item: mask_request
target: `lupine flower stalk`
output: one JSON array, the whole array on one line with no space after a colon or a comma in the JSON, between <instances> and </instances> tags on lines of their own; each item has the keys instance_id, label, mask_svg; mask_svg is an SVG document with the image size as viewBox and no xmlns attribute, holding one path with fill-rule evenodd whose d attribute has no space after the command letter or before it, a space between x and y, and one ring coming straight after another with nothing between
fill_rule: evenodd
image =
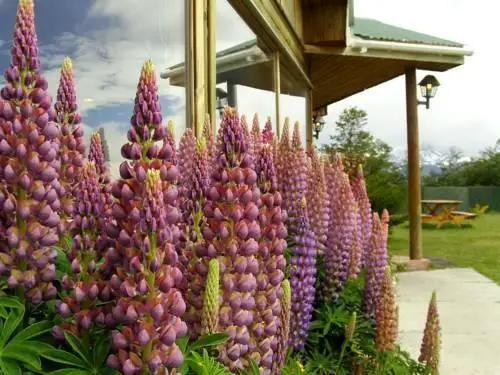
<instances>
[{"instance_id":1,"label":"lupine flower stalk","mask_svg":"<svg viewBox=\"0 0 500 375\"><path fill-rule=\"evenodd\" d=\"M265 125L261 135L262 143L268 144L272 144L274 137L273 129L272 126L271 117L268 117Z\"/></svg>"},{"instance_id":2,"label":"lupine flower stalk","mask_svg":"<svg viewBox=\"0 0 500 375\"><path fill-rule=\"evenodd\" d=\"M327 236L327 232L329 224L329 195L326 188L324 169L324 167L319 157L317 149L313 146L310 159L310 168L308 172L308 187L306 195L308 204L307 206L309 219L317 240L318 251L319 255L324 253Z\"/></svg>"},{"instance_id":3,"label":"lupine flower stalk","mask_svg":"<svg viewBox=\"0 0 500 375\"><path fill-rule=\"evenodd\" d=\"M193 130L188 128L184 133L181 138L179 143L178 158L178 166L180 177L180 185L189 190L191 187L191 176L193 169L194 158L196 147L196 139Z\"/></svg>"},{"instance_id":4,"label":"lupine flower stalk","mask_svg":"<svg viewBox=\"0 0 500 375\"><path fill-rule=\"evenodd\" d=\"M439 371L441 338L441 331L435 291L434 290L429 305L423 339L420 352L419 361L420 362L425 364L431 375L438 375Z\"/></svg>"},{"instance_id":5,"label":"lupine flower stalk","mask_svg":"<svg viewBox=\"0 0 500 375\"><path fill-rule=\"evenodd\" d=\"M384 281L386 266L387 268L387 243L384 236L381 222L378 213L374 213L372 221L373 222L371 246L367 259L367 265L366 269L364 293L363 305L363 309L367 317L374 319L382 291L382 286Z\"/></svg>"},{"instance_id":6,"label":"lupine flower stalk","mask_svg":"<svg viewBox=\"0 0 500 375\"><path fill-rule=\"evenodd\" d=\"M106 192L102 190L94 163L87 160L79 174L79 181L74 187L75 205L73 213L73 223L71 231L72 242L70 251L66 254L71 265L71 272L63 276L62 285L70 294L61 301L58 301L58 311L66 320L61 327L55 327L53 331L55 338L64 339L63 330L69 330L78 335L86 335L91 327L95 324L105 326L105 309L99 302L109 301L111 297L111 291L107 283L100 276L98 265L104 258L104 254L110 244L107 236L104 232L106 221L111 212L110 201L106 196Z\"/></svg>"},{"instance_id":7,"label":"lupine flower stalk","mask_svg":"<svg viewBox=\"0 0 500 375\"><path fill-rule=\"evenodd\" d=\"M176 147L175 132L174 128L175 129L173 121L169 120L171 121L168 121L167 126L166 141L174 151L171 157L170 161L173 165L177 165L178 162L177 158Z\"/></svg>"},{"instance_id":8,"label":"lupine flower stalk","mask_svg":"<svg viewBox=\"0 0 500 375\"><path fill-rule=\"evenodd\" d=\"M385 244L387 244L389 233L389 225L390 217L389 213L387 209L384 209L382 212L381 219L380 217L381 221L383 237L381 240Z\"/></svg>"},{"instance_id":9,"label":"lupine flower stalk","mask_svg":"<svg viewBox=\"0 0 500 375\"><path fill-rule=\"evenodd\" d=\"M398 331L398 313L394 298L392 278L389 267L385 271L380 297L379 306L376 313L376 322L375 326L376 336L376 347L379 352L385 352L393 349L396 342Z\"/></svg>"},{"instance_id":10,"label":"lupine flower stalk","mask_svg":"<svg viewBox=\"0 0 500 375\"><path fill-rule=\"evenodd\" d=\"M372 216L371 204L368 195L365 180L361 164L358 168L356 177L352 180L352 190L359 207L359 211L361 224L359 232L361 236L360 240L361 258L361 264L366 265L367 254L369 253L371 246Z\"/></svg>"},{"instance_id":11,"label":"lupine flower stalk","mask_svg":"<svg viewBox=\"0 0 500 375\"><path fill-rule=\"evenodd\" d=\"M94 131L91 136L90 141L88 160L94 163L97 174L101 185L105 186L109 184L111 179L109 167L105 156L103 144L99 131Z\"/></svg>"},{"instance_id":12,"label":"lupine flower stalk","mask_svg":"<svg viewBox=\"0 0 500 375\"><path fill-rule=\"evenodd\" d=\"M141 183L136 180L126 181L123 187L128 186L133 194L127 201L123 193L113 210L115 215L125 228L131 228L131 232L126 234L122 231L118 241L118 249L122 255L122 259L110 281L113 291L118 297L112 311L113 317L121 328L112 334L112 352L107 361L108 366L119 370L125 374L138 374L142 373L163 374L182 365L182 353L175 343L176 338L187 334L187 327L180 317L184 314L186 306L178 288L182 280L182 273L177 267L177 254L171 240L172 235L169 226L173 218L168 211L164 198L163 186L160 170L150 169L146 173L146 180ZM134 214L125 217L121 214L128 205L134 206Z\"/></svg>"},{"instance_id":13,"label":"lupine flower stalk","mask_svg":"<svg viewBox=\"0 0 500 375\"><path fill-rule=\"evenodd\" d=\"M206 146L209 163L209 167L210 175L212 170L214 167L217 152L216 151L216 144L213 130L209 115L207 113L205 120L202 133L203 137L206 141Z\"/></svg>"},{"instance_id":14,"label":"lupine flower stalk","mask_svg":"<svg viewBox=\"0 0 500 375\"><path fill-rule=\"evenodd\" d=\"M352 280L356 279L361 269L362 256L361 249L361 230L360 232L361 221L357 202L355 202L355 213L356 219L354 225L354 234L349 259L348 278Z\"/></svg>"},{"instance_id":15,"label":"lupine flower stalk","mask_svg":"<svg viewBox=\"0 0 500 375\"><path fill-rule=\"evenodd\" d=\"M220 269L218 259L212 259L209 263L205 290L204 292L201 331L202 334L210 334L217 333L218 329L220 294Z\"/></svg>"},{"instance_id":16,"label":"lupine flower stalk","mask_svg":"<svg viewBox=\"0 0 500 375\"><path fill-rule=\"evenodd\" d=\"M298 230L294 240L294 246L292 250L291 266L289 271L290 275L290 284L292 291L290 325L290 345L296 350L302 349L305 343L312 317L313 303L315 296L316 270L316 243L314 234L310 227L309 220L307 216L306 199L302 197L299 214Z\"/></svg>"},{"instance_id":17,"label":"lupine flower stalk","mask_svg":"<svg viewBox=\"0 0 500 375\"><path fill-rule=\"evenodd\" d=\"M240 122L241 120L242 131L244 136L247 140L247 142L249 142L250 136L250 128L248 124L247 118L245 114L244 113L241 117ZM250 150L250 144L249 147L249 152ZM220 128L219 131L221 130Z\"/></svg>"},{"instance_id":18,"label":"lupine flower stalk","mask_svg":"<svg viewBox=\"0 0 500 375\"><path fill-rule=\"evenodd\" d=\"M56 296L56 290L51 282L55 274L54 261L58 253L51 247L59 242L58 227L60 220L58 212L61 208L58 192L62 189L58 179L60 164L57 158L59 147L57 140L60 131L54 121L55 113L51 106L52 100L47 91L47 82L40 70L40 66L34 16L34 5L32 0L20 0L18 4L11 53L10 65L5 72L6 85L1 89L0 108L0 204L3 228L0 234L0 273L6 277L9 288L16 288L18 296L35 304Z\"/></svg>"},{"instance_id":19,"label":"lupine flower stalk","mask_svg":"<svg viewBox=\"0 0 500 375\"><path fill-rule=\"evenodd\" d=\"M260 192L256 184L257 175L253 168L254 163L248 152L248 146L239 117L234 109L226 109L219 133L217 162L217 166L212 176L213 182L208 194L208 200L204 212L208 223L202 228L206 246L199 249L202 256L217 257L220 265L222 294L219 318L219 329L231 337L220 349L220 359L232 372L247 367L250 354L260 366L261 359L258 350L251 342L250 328L254 322L254 313L256 305L255 292L258 284L256 277L260 268L256 256L259 252L260 226L258 221Z\"/></svg>"},{"instance_id":20,"label":"lupine flower stalk","mask_svg":"<svg viewBox=\"0 0 500 375\"><path fill-rule=\"evenodd\" d=\"M275 353L272 369L272 375L281 375L281 370L285 363L289 340L290 319L291 309L291 290L289 281L285 279L282 283L282 287L283 293L281 299L281 303L280 322L276 336L277 336L277 346Z\"/></svg>"},{"instance_id":21,"label":"lupine flower stalk","mask_svg":"<svg viewBox=\"0 0 500 375\"><path fill-rule=\"evenodd\" d=\"M204 295L206 288L209 266L209 261L214 258L216 254L212 247L208 248L203 243L203 230L206 220L203 211L206 201L206 195L210 186L209 169L209 161L204 138L200 138L197 143L191 171L186 182L189 189L184 190L183 216L186 227L186 241L181 254L181 261L186 271L182 288L187 302L187 309L185 318L189 328L190 335L195 338L202 333L203 328L200 313L204 305Z\"/></svg>"},{"instance_id":22,"label":"lupine flower stalk","mask_svg":"<svg viewBox=\"0 0 500 375\"><path fill-rule=\"evenodd\" d=\"M323 296L325 303L336 300L343 288L348 275L350 256L353 249L353 244L356 233L357 214L356 209L356 203L350 185L348 175L343 171L342 164L342 158L337 156L335 162L327 168L327 184L330 197L330 222L327 234L327 244L324 256L325 278L323 292Z\"/></svg>"},{"instance_id":23,"label":"lupine flower stalk","mask_svg":"<svg viewBox=\"0 0 500 375\"><path fill-rule=\"evenodd\" d=\"M253 120L252 127L249 136L249 153L255 160L258 157L260 149L262 142L261 137L260 126L258 116L259 115L255 114Z\"/></svg>"},{"instance_id":24,"label":"lupine flower stalk","mask_svg":"<svg viewBox=\"0 0 500 375\"><path fill-rule=\"evenodd\" d=\"M256 305L256 314L252 328L251 337L259 351L261 360L260 373L265 374L271 373L274 355L278 347L278 338L277 334L280 323L281 309L281 304L280 300L282 293L281 285L284 278L284 272L286 261L283 252L287 245L286 241L287 231L284 222L287 216L281 207L282 200L277 188L276 173L270 145L262 146L257 158L256 169L261 196L262 205L260 209L259 219L262 236L259 243L259 252L257 256L260 266L259 272L257 276Z\"/></svg>"}]
</instances>

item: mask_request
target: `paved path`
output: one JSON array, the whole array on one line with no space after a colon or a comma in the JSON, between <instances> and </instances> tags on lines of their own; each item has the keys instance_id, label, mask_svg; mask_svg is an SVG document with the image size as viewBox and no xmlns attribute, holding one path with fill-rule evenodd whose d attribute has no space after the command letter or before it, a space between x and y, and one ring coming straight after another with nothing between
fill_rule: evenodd
<instances>
[{"instance_id":1,"label":"paved path","mask_svg":"<svg viewBox=\"0 0 500 375\"><path fill-rule=\"evenodd\" d=\"M428 305L433 290L436 290L442 333L441 368L440 375L500 375L500 286L473 270L456 268L456 269L400 273L398 274L397 295L400 312L400 340L404 348L410 351L413 358L418 358Z\"/></svg>"}]
</instances>

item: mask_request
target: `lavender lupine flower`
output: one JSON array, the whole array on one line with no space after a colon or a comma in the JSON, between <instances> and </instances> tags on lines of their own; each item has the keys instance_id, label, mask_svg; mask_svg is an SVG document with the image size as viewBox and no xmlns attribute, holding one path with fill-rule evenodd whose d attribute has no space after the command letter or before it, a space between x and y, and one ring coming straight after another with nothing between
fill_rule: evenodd
<instances>
[{"instance_id":1,"label":"lavender lupine flower","mask_svg":"<svg viewBox=\"0 0 500 375\"><path fill-rule=\"evenodd\" d=\"M280 322L276 336L277 336L277 349L276 347L272 368L272 375L281 375L281 370L285 363L289 340L290 319L291 309L291 290L289 281L285 279L282 283L283 294L281 298L281 303Z\"/></svg>"},{"instance_id":2,"label":"lavender lupine flower","mask_svg":"<svg viewBox=\"0 0 500 375\"><path fill-rule=\"evenodd\" d=\"M111 179L109 167L105 155L102 140L99 131L94 131L91 136L90 141L88 160L95 164L95 168L101 185L105 186L109 184Z\"/></svg>"},{"instance_id":3,"label":"lavender lupine flower","mask_svg":"<svg viewBox=\"0 0 500 375\"><path fill-rule=\"evenodd\" d=\"M335 162L327 168L327 174L326 174L328 190L330 197L330 223L327 235L327 244L324 255L325 271L325 276L323 292L323 297L325 302L336 300L343 289L347 276L350 259L350 255L353 248L353 242L356 235L356 224L357 220L356 203L352 192L347 174L343 171L342 164L342 157L336 156Z\"/></svg>"},{"instance_id":4,"label":"lavender lupine flower","mask_svg":"<svg viewBox=\"0 0 500 375\"><path fill-rule=\"evenodd\" d=\"M51 247L59 241L57 228L60 222L58 212L61 208L58 192L61 187L58 178L60 164L57 158L59 129L54 122L55 113L51 106L52 100L47 91L47 82L40 70L37 41L34 19L34 6L32 0L20 0L18 5L11 54L11 63L4 75L7 84L1 89L0 108L0 202L3 230L0 234L0 273L7 277L8 288L15 288L34 304L56 296L56 290L51 282L55 274L54 260L57 254Z\"/></svg>"},{"instance_id":5,"label":"lavender lupine flower","mask_svg":"<svg viewBox=\"0 0 500 375\"><path fill-rule=\"evenodd\" d=\"M360 230L361 240L360 244L361 252L361 265L366 266L367 255L370 251L371 245L372 217L372 213L371 204L368 195L365 180L361 164L358 168L356 177L353 179L351 184L354 195L359 207L360 221L361 221Z\"/></svg>"},{"instance_id":6,"label":"lavender lupine flower","mask_svg":"<svg viewBox=\"0 0 500 375\"><path fill-rule=\"evenodd\" d=\"M94 163L87 161L83 166L79 174L79 180L73 190L76 203L74 208L71 234L72 242L70 252L66 253L71 266L71 273L63 275L62 282L63 288L70 292L69 296L58 302L58 309L63 318L68 318L61 327L55 327L54 334L57 338L63 338L62 330L69 330L76 334L87 331L95 324L103 326L105 322L105 311L100 302L110 300L110 290L106 281L102 280L97 266L104 258L105 252L110 245L109 240L104 231L108 217L111 213L110 200L104 195L109 194L102 190Z\"/></svg>"},{"instance_id":7,"label":"lavender lupine flower","mask_svg":"<svg viewBox=\"0 0 500 375\"><path fill-rule=\"evenodd\" d=\"M177 165L178 161L177 159L176 146L174 125L173 121L169 120L167 124L167 129L166 140L170 146L174 151L170 159L170 161L173 165Z\"/></svg>"},{"instance_id":8,"label":"lavender lupine flower","mask_svg":"<svg viewBox=\"0 0 500 375\"><path fill-rule=\"evenodd\" d=\"M322 254L324 253L327 236L327 232L329 224L329 195L327 191L324 172L324 166L319 156L317 149L313 146L310 159L311 165L310 169L308 171L308 188L306 194L307 201L308 216L311 224L311 228L314 232L317 240L318 250L318 254Z\"/></svg>"},{"instance_id":9,"label":"lavender lupine flower","mask_svg":"<svg viewBox=\"0 0 500 375\"><path fill-rule=\"evenodd\" d=\"M305 343L312 317L313 304L315 296L316 270L316 243L314 234L310 227L309 220L307 216L306 199L302 198L300 207L299 216L298 231L294 239L294 246L292 250L291 266L289 271L290 277L290 284L292 292L291 305L290 328L290 345L296 350L302 349Z\"/></svg>"},{"instance_id":10,"label":"lavender lupine flower","mask_svg":"<svg viewBox=\"0 0 500 375\"><path fill-rule=\"evenodd\" d=\"M377 351L382 352L388 351L393 349L397 338L398 330L398 310L395 302L392 284L392 276L388 267L385 272L380 296L379 307L376 313L376 323L375 327L376 335L376 339L375 337Z\"/></svg>"},{"instance_id":11,"label":"lavender lupine flower","mask_svg":"<svg viewBox=\"0 0 500 375\"><path fill-rule=\"evenodd\" d=\"M381 293L385 272L387 265L387 242L384 238L382 226L378 213L374 213L372 221L373 222L371 246L367 259L367 265L366 270L364 292L363 309L367 317L374 319Z\"/></svg>"},{"instance_id":12,"label":"lavender lupine flower","mask_svg":"<svg viewBox=\"0 0 500 375\"><path fill-rule=\"evenodd\" d=\"M203 229L205 225L206 219L203 212L206 200L206 194L210 185L208 156L204 138L198 140L193 162L192 170L189 175L189 181L185 182L191 187L185 191L184 197L185 201L182 207L184 220L187 228L186 235L186 242L183 247L181 254L181 263L185 269L184 273L185 275L182 289L186 299L187 307L185 318L189 328L190 335L195 338L202 333L202 328L200 312L203 309L204 303L203 299L206 286L206 280L209 267L209 261L216 256L212 248L207 248L203 242Z\"/></svg>"},{"instance_id":13,"label":"lavender lupine flower","mask_svg":"<svg viewBox=\"0 0 500 375\"><path fill-rule=\"evenodd\" d=\"M260 128L258 116L259 115L255 114L253 120L251 131L250 131L248 140L249 148L249 153L254 159L254 161L258 157L262 141L261 138Z\"/></svg>"},{"instance_id":14,"label":"lavender lupine flower","mask_svg":"<svg viewBox=\"0 0 500 375\"><path fill-rule=\"evenodd\" d=\"M230 338L220 349L220 360L233 371L247 367L248 363L247 359L250 354L260 364L258 349L250 339L250 328L254 322L255 296L259 266L256 256L259 252L260 226L258 222L260 191L256 184L257 175L253 168L253 160L247 152L248 148L239 117L234 109L227 109L223 118L217 146L218 148L217 167L213 174L213 183L208 193L208 200L204 210L208 224L202 229L206 245L199 249L203 256L217 256L220 263L222 296L220 308L219 323L220 330L228 334Z\"/></svg>"},{"instance_id":15,"label":"lavender lupine flower","mask_svg":"<svg viewBox=\"0 0 500 375\"><path fill-rule=\"evenodd\" d=\"M193 172L193 168L194 158L196 147L196 139L193 130L188 128L184 133L180 140L179 144L178 157L178 165L180 177L180 185L189 190L191 187L191 175Z\"/></svg>"},{"instance_id":16,"label":"lavender lupine flower","mask_svg":"<svg viewBox=\"0 0 500 375\"><path fill-rule=\"evenodd\" d=\"M146 171L145 181L141 182L137 179L121 180L121 192L114 196L119 200L113 209L114 216L123 228L117 240L116 250L122 257L109 283L114 293L118 297L112 309L112 318L122 327L112 333L112 352L107 361L108 365L121 371L126 374L138 374L142 373L165 374L171 369L180 367L183 360L181 351L174 342L177 338L187 333L187 325L180 319L185 311L186 305L178 288L182 281L182 273L176 266L178 258L172 239L171 224L176 221L177 212L166 204L164 196L164 184L161 171L152 168Z\"/></svg>"},{"instance_id":17,"label":"lavender lupine flower","mask_svg":"<svg viewBox=\"0 0 500 375\"><path fill-rule=\"evenodd\" d=\"M261 138L263 143L270 144L272 144L274 137L273 129L272 126L271 117L268 117L264 128L262 131Z\"/></svg>"},{"instance_id":18,"label":"lavender lupine flower","mask_svg":"<svg viewBox=\"0 0 500 375\"><path fill-rule=\"evenodd\" d=\"M435 291L434 290L429 304L427 318L419 358L418 357L419 362L424 363L429 371L429 375L438 375L439 371L441 338L441 331Z\"/></svg>"},{"instance_id":19,"label":"lavender lupine flower","mask_svg":"<svg viewBox=\"0 0 500 375\"><path fill-rule=\"evenodd\" d=\"M355 217L356 219L354 223L355 226L353 230L354 233L353 238L349 259L348 278L352 280L356 279L361 269L362 254L361 251L361 239L362 239L360 227L361 227L361 216L359 212L359 208L357 202L354 202L355 206Z\"/></svg>"},{"instance_id":20,"label":"lavender lupine flower","mask_svg":"<svg viewBox=\"0 0 500 375\"><path fill-rule=\"evenodd\" d=\"M260 264L260 269L257 278L256 305L256 314L251 334L251 338L258 349L260 356L260 374L267 374L271 373L273 361L278 345L278 338L277 334L280 323L281 311L281 304L280 300L282 293L281 284L284 278L284 270L286 263L283 253L287 245L286 241L287 231L284 222L287 216L281 207L281 196L277 189L276 172L272 157L272 151L270 145L263 145L259 153L256 165L256 170L258 177L258 185L262 194L261 199L262 203L259 216L262 236L259 242L259 251L257 258Z\"/></svg>"},{"instance_id":21,"label":"lavender lupine flower","mask_svg":"<svg viewBox=\"0 0 500 375\"><path fill-rule=\"evenodd\" d=\"M247 142L249 142L250 134L250 129L248 123L247 118L245 114L244 113L241 117L241 120L242 132L244 136L247 140ZM249 145L248 147L250 147Z\"/></svg>"},{"instance_id":22,"label":"lavender lupine flower","mask_svg":"<svg viewBox=\"0 0 500 375\"><path fill-rule=\"evenodd\" d=\"M383 209L381 217L380 216L381 221L383 237L381 240L383 243L387 244L389 233L389 227L390 217L389 213L387 209Z\"/></svg>"}]
</instances>

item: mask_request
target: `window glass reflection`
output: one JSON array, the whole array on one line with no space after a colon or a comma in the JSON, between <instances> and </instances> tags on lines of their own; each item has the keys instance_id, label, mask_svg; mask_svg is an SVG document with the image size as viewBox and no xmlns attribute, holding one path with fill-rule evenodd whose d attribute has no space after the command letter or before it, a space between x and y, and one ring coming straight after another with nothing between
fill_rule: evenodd
<instances>
[{"instance_id":1,"label":"window glass reflection","mask_svg":"<svg viewBox=\"0 0 500 375\"><path fill-rule=\"evenodd\" d=\"M110 162L113 175L117 177L117 169L121 160L120 147L125 142L141 65L150 57L156 65L163 117L175 121L177 138L185 127L185 88L172 87L164 80L159 80L159 74L165 67L184 60L184 0L80 0L76 1L38 0L35 4L36 25L42 69L49 83L49 91L55 97L58 85L60 68L65 56L69 56L73 61L76 83L77 99L86 135L86 145L93 129L103 127L110 152ZM17 0L0 0L0 68L3 72L9 65L11 40L17 4Z\"/></svg>"}]
</instances>

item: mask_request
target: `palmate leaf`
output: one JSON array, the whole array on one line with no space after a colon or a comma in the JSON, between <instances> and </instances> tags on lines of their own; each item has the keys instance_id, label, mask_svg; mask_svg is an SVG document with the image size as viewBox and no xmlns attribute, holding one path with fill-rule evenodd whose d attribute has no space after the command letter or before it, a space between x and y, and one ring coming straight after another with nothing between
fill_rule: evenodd
<instances>
[{"instance_id":1,"label":"palmate leaf","mask_svg":"<svg viewBox=\"0 0 500 375\"><path fill-rule=\"evenodd\" d=\"M12 360L0 358L0 368L2 372L2 375L22 375L21 368L17 362Z\"/></svg>"},{"instance_id":2,"label":"palmate leaf","mask_svg":"<svg viewBox=\"0 0 500 375\"><path fill-rule=\"evenodd\" d=\"M216 334L212 334L201 337L201 338L192 344L189 348L189 350L194 351L201 349L206 347L213 346L225 343L229 338L230 337L226 334L222 333L214 333Z\"/></svg>"},{"instance_id":3,"label":"palmate leaf","mask_svg":"<svg viewBox=\"0 0 500 375\"><path fill-rule=\"evenodd\" d=\"M71 347L80 357L85 363L91 367L92 367L92 358L89 351L88 350L83 344L83 343L79 337L68 331L65 331L64 334L66 341Z\"/></svg>"},{"instance_id":4,"label":"palmate leaf","mask_svg":"<svg viewBox=\"0 0 500 375\"><path fill-rule=\"evenodd\" d=\"M43 357L57 363L77 367L88 370L88 365L81 359L71 353L63 350L57 349L46 350L42 355Z\"/></svg>"}]
</instances>

